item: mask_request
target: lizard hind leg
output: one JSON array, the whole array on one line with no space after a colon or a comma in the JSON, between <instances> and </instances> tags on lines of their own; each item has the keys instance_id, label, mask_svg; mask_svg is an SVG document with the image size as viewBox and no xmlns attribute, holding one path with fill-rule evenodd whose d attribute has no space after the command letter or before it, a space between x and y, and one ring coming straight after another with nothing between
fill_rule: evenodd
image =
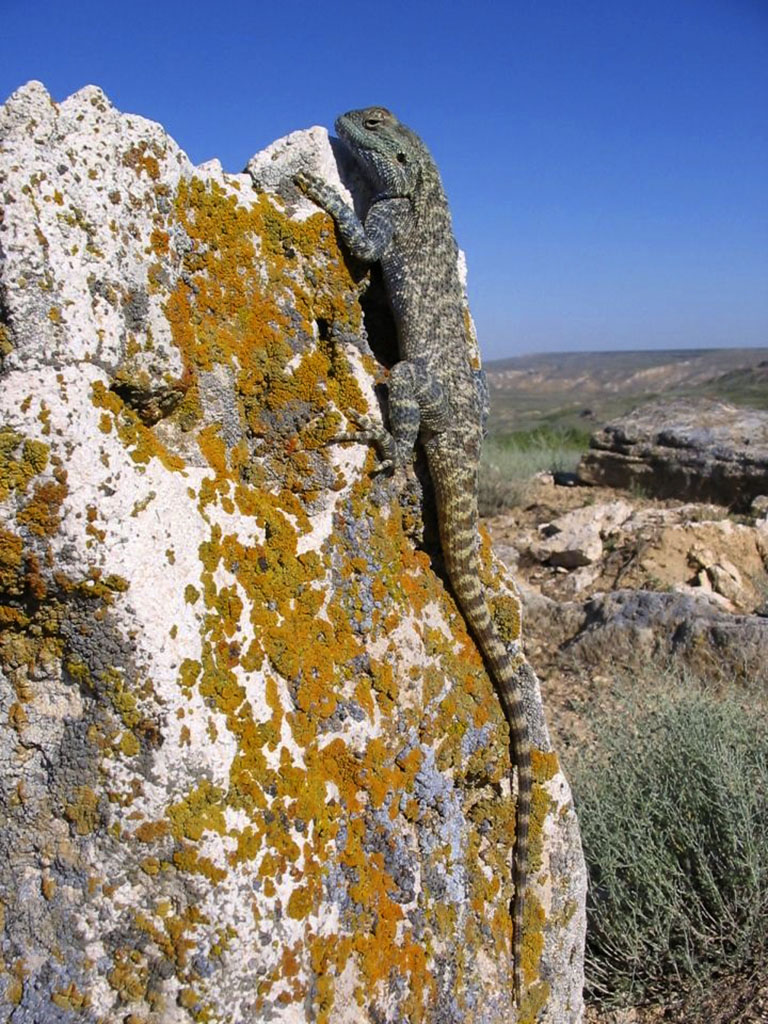
<instances>
[{"instance_id":1,"label":"lizard hind leg","mask_svg":"<svg viewBox=\"0 0 768 1024\"><path fill-rule=\"evenodd\" d=\"M412 457L417 439L422 428L432 433L440 433L449 426L444 393L441 384L422 361L417 360L403 360L395 365L391 372L389 384L389 415L397 452L399 464L406 464Z\"/></svg>"},{"instance_id":2,"label":"lizard hind leg","mask_svg":"<svg viewBox=\"0 0 768 1024\"><path fill-rule=\"evenodd\" d=\"M440 432L448 427L443 390L436 378L417 361L402 360L392 368L388 388L391 432L363 414L348 412L346 416L357 429L334 437L333 442L348 441L375 445L383 459L375 468L376 472L387 470L397 471L408 465L412 458L421 425L433 432Z\"/></svg>"}]
</instances>

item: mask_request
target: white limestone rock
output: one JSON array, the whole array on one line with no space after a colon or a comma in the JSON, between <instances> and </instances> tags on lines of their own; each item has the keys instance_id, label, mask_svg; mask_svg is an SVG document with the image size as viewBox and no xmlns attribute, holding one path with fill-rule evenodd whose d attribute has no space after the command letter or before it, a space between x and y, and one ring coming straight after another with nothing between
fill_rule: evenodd
<instances>
[{"instance_id":1,"label":"white limestone rock","mask_svg":"<svg viewBox=\"0 0 768 1024\"><path fill-rule=\"evenodd\" d=\"M296 165L311 164L333 178L333 153L320 129L294 135L251 161L269 195L211 162L197 169L158 124L119 112L92 86L55 105L39 83L29 83L0 108L1 252L0 301L0 797L4 814L0 859L6 981L0 988L0 1016L21 1024L138 1020L158 1024L330 1021L510 1021L509 903L512 806L505 724L494 691L449 593L413 540L421 510L370 474L364 446L332 444L350 407L376 415L373 359L338 339L365 333L358 292L327 217L307 210L290 218L278 193ZM540 854L531 876L531 932L526 937L528 993L519 1017L562 1023L581 1019L585 876L570 792L548 743L535 677L527 673L524 687L536 744L538 819L532 837ZM487 561L488 579L514 626L520 602L498 564Z\"/></svg>"},{"instance_id":2,"label":"white limestone rock","mask_svg":"<svg viewBox=\"0 0 768 1024\"><path fill-rule=\"evenodd\" d=\"M542 562L569 569L592 565L600 560L603 552L603 539L615 532L632 515L632 506L621 500L607 503L584 506L558 517L539 529L544 539L533 547L532 552Z\"/></svg>"}]
</instances>

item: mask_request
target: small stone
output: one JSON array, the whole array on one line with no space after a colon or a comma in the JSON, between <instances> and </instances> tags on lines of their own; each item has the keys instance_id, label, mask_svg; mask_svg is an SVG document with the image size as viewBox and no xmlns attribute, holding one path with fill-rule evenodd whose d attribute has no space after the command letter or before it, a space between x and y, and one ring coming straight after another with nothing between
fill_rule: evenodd
<instances>
[{"instance_id":1,"label":"small stone","mask_svg":"<svg viewBox=\"0 0 768 1024\"><path fill-rule=\"evenodd\" d=\"M531 547L532 554L540 561L570 569L593 564L601 558L603 551L603 538L611 533L632 514L632 506L623 500L609 503L585 506L563 515L539 528L545 539Z\"/></svg>"}]
</instances>

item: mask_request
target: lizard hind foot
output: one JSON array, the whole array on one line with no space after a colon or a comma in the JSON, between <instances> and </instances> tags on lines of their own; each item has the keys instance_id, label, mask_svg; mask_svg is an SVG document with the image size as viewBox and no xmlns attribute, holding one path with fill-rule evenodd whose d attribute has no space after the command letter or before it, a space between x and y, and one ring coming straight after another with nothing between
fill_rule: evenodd
<instances>
[{"instance_id":1,"label":"lizard hind foot","mask_svg":"<svg viewBox=\"0 0 768 1024\"><path fill-rule=\"evenodd\" d=\"M396 463L396 447L394 438L386 429L364 414L349 412L346 417L357 429L338 435L332 439L332 443L339 442L352 442L374 446L382 458L374 467L373 471L376 473L394 470Z\"/></svg>"}]
</instances>

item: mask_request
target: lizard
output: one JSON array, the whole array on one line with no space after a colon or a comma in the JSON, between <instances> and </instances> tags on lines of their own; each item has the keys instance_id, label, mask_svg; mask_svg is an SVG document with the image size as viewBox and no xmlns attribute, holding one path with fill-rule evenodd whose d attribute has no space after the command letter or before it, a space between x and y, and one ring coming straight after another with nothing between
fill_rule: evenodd
<instances>
[{"instance_id":1,"label":"lizard","mask_svg":"<svg viewBox=\"0 0 768 1024\"><path fill-rule=\"evenodd\" d=\"M375 444L382 458L376 470L398 472L411 462L418 439L423 447L436 498L439 539L450 585L462 613L485 659L509 727L511 757L518 774L513 865L512 940L514 996L518 1006L523 994L522 945L531 798L531 746L518 672L520 660L509 653L494 625L487 597L480 581L478 491L478 468L488 409L487 387L473 355L450 210L437 166L422 139L383 106L349 111L335 120L335 130L352 155L373 193L363 222L330 185L304 170L294 174L294 181L311 200L333 217L347 251L368 264L379 263L397 330L399 361L392 367L388 386L390 431L366 417L349 417L358 430L337 439Z\"/></svg>"}]
</instances>

